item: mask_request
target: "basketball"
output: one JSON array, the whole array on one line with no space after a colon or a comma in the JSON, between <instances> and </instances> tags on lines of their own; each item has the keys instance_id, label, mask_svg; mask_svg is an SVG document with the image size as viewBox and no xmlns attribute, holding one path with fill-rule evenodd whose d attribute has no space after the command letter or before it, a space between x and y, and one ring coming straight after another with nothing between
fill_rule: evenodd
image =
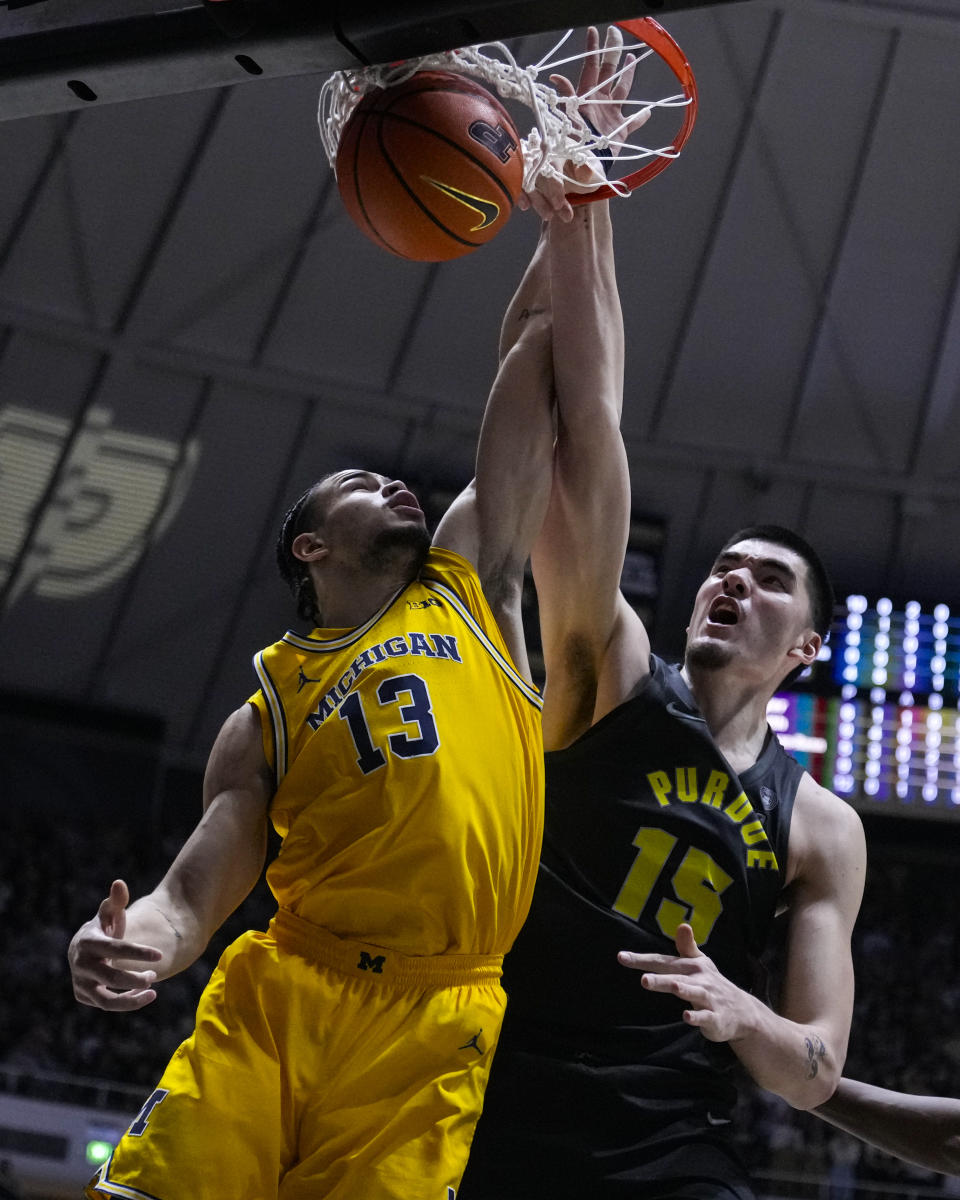
<instances>
[{"instance_id":1,"label":"basketball","mask_svg":"<svg viewBox=\"0 0 960 1200\"><path fill-rule=\"evenodd\" d=\"M362 98L344 128L337 153L336 172L340 193L347 211L362 232L385 249L405 259L438 262L462 256L489 242L505 226L522 186L523 164L519 133L505 108L486 88L471 79L453 72L421 71L398 85L373 91Z\"/></svg>"}]
</instances>

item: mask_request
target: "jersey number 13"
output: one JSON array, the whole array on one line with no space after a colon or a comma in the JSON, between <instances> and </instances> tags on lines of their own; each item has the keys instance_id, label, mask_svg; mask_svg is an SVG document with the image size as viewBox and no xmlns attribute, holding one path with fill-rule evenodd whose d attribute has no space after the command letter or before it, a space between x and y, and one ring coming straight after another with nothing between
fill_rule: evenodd
<instances>
[{"instance_id":1,"label":"jersey number 13","mask_svg":"<svg viewBox=\"0 0 960 1200\"><path fill-rule=\"evenodd\" d=\"M426 682L417 675L404 674L384 679L377 689L376 696L381 707L394 705L398 706L400 723L415 727L417 736L410 736L414 730L390 733L386 740L386 749L396 757L405 758L428 756L435 753L440 744ZM341 705L339 717L347 722L358 755L357 764L366 775L382 767L387 761L384 749L374 744L359 693L353 691Z\"/></svg>"}]
</instances>

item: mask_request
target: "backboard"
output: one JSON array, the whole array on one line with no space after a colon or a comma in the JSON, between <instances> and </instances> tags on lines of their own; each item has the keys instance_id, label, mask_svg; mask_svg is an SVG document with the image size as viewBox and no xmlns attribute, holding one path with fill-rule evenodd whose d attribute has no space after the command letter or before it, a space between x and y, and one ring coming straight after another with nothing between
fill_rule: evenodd
<instances>
[{"instance_id":1,"label":"backboard","mask_svg":"<svg viewBox=\"0 0 960 1200\"><path fill-rule=\"evenodd\" d=\"M633 0L626 13L621 0L536 0L522 3L517 0L363 0L321 4L313 0L196 0L173 7L160 0L0 0L0 120L235 84L265 77L328 73L334 70L385 62L472 44L604 21L726 3L731 0L660 0L656 3Z\"/></svg>"}]
</instances>

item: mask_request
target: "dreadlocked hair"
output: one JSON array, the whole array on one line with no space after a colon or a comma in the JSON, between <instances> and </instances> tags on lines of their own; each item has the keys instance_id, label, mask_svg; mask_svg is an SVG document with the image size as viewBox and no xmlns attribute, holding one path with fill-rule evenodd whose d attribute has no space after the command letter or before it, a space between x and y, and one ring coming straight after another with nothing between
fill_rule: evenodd
<instances>
[{"instance_id":1,"label":"dreadlocked hair","mask_svg":"<svg viewBox=\"0 0 960 1200\"><path fill-rule=\"evenodd\" d=\"M285 515L276 544L276 559L280 574L295 598L298 617L316 627L323 622L318 601L307 565L293 554L292 545L297 536L308 528L313 517L311 501L319 484L314 484L299 497Z\"/></svg>"}]
</instances>

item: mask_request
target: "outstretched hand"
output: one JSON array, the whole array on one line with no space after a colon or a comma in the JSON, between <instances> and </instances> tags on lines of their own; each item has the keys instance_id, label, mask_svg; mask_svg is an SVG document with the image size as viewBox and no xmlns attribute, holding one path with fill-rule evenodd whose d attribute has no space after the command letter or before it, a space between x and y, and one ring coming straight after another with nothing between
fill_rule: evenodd
<instances>
[{"instance_id":1,"label":"outstretched hand","mask_svg":"<svg viewBox=\"0 0 960 1200\"><path fill-rule=\"evenodd\" d=\"M645 108L628 118L624 116L623 105L631 92L637 63L636 55L629 52L623 58L623 39L621 29L612 23L607 29L603 47L601 52L598 29L592 26L587 31L586 52L576 89L567 77L561 74L550 75L550 80L560 95L587 97L579 104L579 113L601 135L617 134L618 140L623 140L649 120L650 108Z\"/></svg>"},{"instance_id":2,"label":"outstretched hand","mask_svg":"<svg viewBox=\"0 0 960 1200\"><path fill-rule=\"evenodd\" d=\"M618 140L624 140L650 118L648 107L626 119L622 107L631 90L637 59L631 52L626 55L623 72L619 74L623 47L622 32L612 23L607 29L602 52L597 28L592 26L587 29L586 56L576 88L566 75L552 74L549 79L560 96L589 96L579 107L579 114L601 135L617 134ZM583 164L565 163L563 172L565 179L541 175L533 192L522 194L517 204L522 209L532 207L544 221L558 218L567 222L573 218L573 209L566 197L566 192L589 192L604 184L605 176L598 159ZM613 145L610 152L615 155L619 147Z\"/></svg>"},{"instance_id":3,"label":"outstretched hand","mask_svg":"<svg viewBox=\"0 0 960 1200\"><path fill-rule=\"evenodd\" d=\"M116 879L111 886L109 894L101 903L95 917L81 926L70 943L68 957L76 1000L84 1004L110 1011L127 1011L141 1008L156 999L156 992L151 986L158 976L154 970L137 971L114 966L115 961L159 962L163 954L158 949L125 940L126 910L129 903L129 891L124 881Z\"/></svg>"},{"instance_id":4,"label":"outstretched hand","mask_svg":"<svg viewBox=\"0 0 960 1200\"><path fill-rule=\"evenodd\" d=\"M651 991L672 994L691 1006L683 1012L683 1021L697 1028L711 1042L728 1042L742 1036L753 998L721 974L712 960L699 949L690 925L685 923L678 927L675 937L677 956L657 954L641 954L625 951L618 953L618 961L627 968L642 971L641 986Z\"/></svg>"}]
</instances>

